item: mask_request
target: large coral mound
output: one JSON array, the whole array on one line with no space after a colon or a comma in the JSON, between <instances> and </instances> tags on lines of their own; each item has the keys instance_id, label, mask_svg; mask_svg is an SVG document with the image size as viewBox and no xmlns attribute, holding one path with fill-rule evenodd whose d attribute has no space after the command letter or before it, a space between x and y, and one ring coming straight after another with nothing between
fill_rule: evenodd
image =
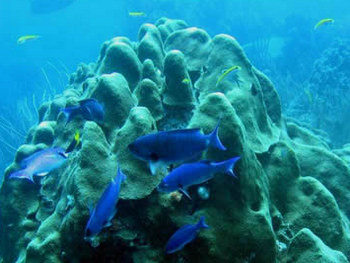
<instances>
[{"instance_id":1,"label":"large coral mound","mask_svg":"<svg viewBox=\"0 0 350 263\"><path fill-rule=\"evenodd\" d=\"M18 149L14 162L6 171L6 178L0 193L1 211L1 253L5 262L235 262L348 262L346 258L350 256L348 183L350 170L345 160L334 154L323 139L293 122L282 118L279 97L269 79L252 65L237 41L230 36L221 34L211 38L204 30L188 26L184 21L161 18L155 25L145 24L140 28L139 41L135 43L126 38L118 37L104 43L97 64L81 65L71 77L70 84L63 94L43 104L39 111L39 124L30 130L26 143ZM194 187L189 190L194 202L157 192L156 188L164 175L151 176L147 164L134 158L126 147L139 136L161 130L198 127L206 134L213 129L220 118L219 135L227 151L209 149L204 158L220 161L235 156L242 156L236 168L237 180L225 175L218 175L206 185L210 193L208 201L198 198ZM70 155L67 164L33 184L23 180L8 179L8 174L15 170L22 159L40 149L53 146L67 147L76 129L82 130L82 146ZM84 239L84 228L89 216L89 203L96 203L104 189L115 175L118 161L127 178L122 188L118 211L111 228L106 229L99 235L99 247L91 247ZM167 240L176 229L185 224L194 222L201 216L205 216L210 229L201 232L196 240L178 253L166 255L164 249ZM106 114L104 124L98 124L78 118L67 124L60 108L77 104L79 100L92 97L104 104ZM222 72L234 65L242 68L236 73L239 81L234 81L228 76L217 82Z\"/></svg>"}]
</instances>

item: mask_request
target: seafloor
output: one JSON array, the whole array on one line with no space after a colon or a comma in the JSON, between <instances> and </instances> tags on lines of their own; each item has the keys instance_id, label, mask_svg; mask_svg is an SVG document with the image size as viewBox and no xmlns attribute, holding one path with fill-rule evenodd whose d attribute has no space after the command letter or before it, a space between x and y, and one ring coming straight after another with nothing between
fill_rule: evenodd
<instances>
[{"instance_id":1,"label":"seafloor","mask_svg":"<svg viewBox=\"0 0 350 263\"><path fill-rule=\"evenodd\" d=\"M154 24L145 24L140 28L137 43L123 37L117 37L103 43L97 63L79 65L64 93L45 103L39 108L39 123L29 131L26 143L18 149L13 163L8 167L0 193L1 209L1 252L4 262L50 263L65 262L134 262L138 263L157 262L244 262L343 263L350 255L349 218L350 212L350 187L349 150L341 149L334 152L317 131L311 131L282 116L280 99L270 80L252 65L237 41L233 37L222 34L211 38L204 30L188 26L184 21L162 18ZM219 161L236 156L242 156L235 169L238 179L219 174L205 186L210 190L210 198L204 201L198 197L195 188L188 189L194 201L158 192L156 188L163 175L151 176L147 163L134 158L126 147L139 136L156 131L198 126L207 135L221 118L219 135L227 151L209 149L204 158ZM33 184L26 180L8 179L8 174L17 169L20 161L39 149L54 146L67 147L77 129L81 129L82 146L71 155L64 166ZM84 241L84 229L89 216L89 203L95 204L105 188L116 174L117 160L128 178L122 186L118 210L112 226L99 234L99 245L95 247ZM101 125L77 118L67 124L61 108L76 104L79 100L91 97L103 103L105 108L105 121ZM164 247L169 237L182 225L197 222L200 216L204 216L210 228L200 232L198 238L179 252L169 255L165 254ZM217 85L218 78L224 70L236 65L242 68L237 74L240 80L235 82L226 77Z\"/></svg>"}]
</instances>

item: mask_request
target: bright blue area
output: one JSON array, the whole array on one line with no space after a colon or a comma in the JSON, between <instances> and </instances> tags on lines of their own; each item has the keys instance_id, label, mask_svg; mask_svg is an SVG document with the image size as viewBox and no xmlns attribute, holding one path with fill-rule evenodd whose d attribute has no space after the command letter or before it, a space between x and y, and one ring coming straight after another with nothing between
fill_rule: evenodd
<instances>
[{"instance_id":1,"label":"bright blue area","mask_svg":"<svg viewBox=\"0 0 350 263\"><path fill-rule=\"evenodd\" d=\"M335 38L349 38L350 16L350 5L347 0L292 0L286 1L278 0L223 0L219 1L209 0L141 0L137 1L101 0L77 0L65 8L48 14L33 14L30 9L30 0L11 0L0 3L0 30L1 34L0 51L0 114L11 121L16 127L21 124L23 117L16 114L8 116L16 111L17 102L34 95L38 104L44 91L50 87L57 92L62 91L67 80L61 72L72 73L80 62L95 62L98 56L101 44L106 40L119 35L125 36L137 41L137 32L140 25L145 22L153 23L162 16L173 18L184 19L192 26L202 27L212 35L223 33L231 34L243 45L265 38L273 39L272 52L279 53L281 46L281 38L286 44L286 49L278 62L281 71L297 71L301 59L309 67L322 50L328 47ZM312 27L319 20L327 17L334 18L336 22L330 26L326 26L315 32ZM0 161L0 169L13 158L9 149L0 142L0 148L5 154ZM19 36L34 34L42 36L39 40L29 41L22 45L15 44ZM247 52L254 64L259 68L268 67L256 57L254 51ZM148 17L130 17L128 11L143 11ZM16 148L20 142L8 140ZM50 85L45 78L42 69L46 72ZM4 131L0 129L0 135L4 136ZM46 0L52 4L55 0Z\"/></svg>"}]
</instances>

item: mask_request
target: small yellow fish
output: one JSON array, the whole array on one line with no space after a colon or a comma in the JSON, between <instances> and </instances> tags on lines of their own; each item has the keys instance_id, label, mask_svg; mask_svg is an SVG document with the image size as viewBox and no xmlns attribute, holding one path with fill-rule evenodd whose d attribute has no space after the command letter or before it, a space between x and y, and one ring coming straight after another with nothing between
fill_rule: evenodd
<instances>
[{"instance_id":1,"label":"small yellow fish","mask_svg":"<svg viewBox=\"0 0 350 263\"><path fill-rule=\"evenodd\" d=\"M313 102L313 98L312 94L310 90L305 88L304 90L304 94L305 93L310 104L314 103Z\"/></svg>"},{"instance_id":2,"label":"small yellow fish","mask_svg":"<svg viewBox=\"0 0 350 263\"><path fill-rule=\"evenodd\" d=\"M30 40L34 40L40 38L40 36L38 35L25 35L27 36L22 36L17 39L17 44L19 45L23 44L28 41Z\"/></svg>"},{"instance_id":3,"label":"small yellow fish","mask_svg":"<svg viewBox=\"0 0 350 263\"><path fill-rule=\"evenodd\" d=\"M79 130L76 130L75 133L74 138L70 144L67 148L65 152L65 153L69 153L73 151L75 148L79 146L81 142L80 139L80 134Z\"/></svg>"},{"instance_id":4,"label":"small yellow fish","mask_svg":"<svg viewBox=\"0 0 350 263\"><path fill-rule=\"evenodd\" d=\"M129 12L129 16L136 17L144 17L147 15L143 12Z\"/></svg>"},{"instance_id":5,"label":"small yellow fish","mask_svg":"<svg viewBox=\"0 0 350 263\"><path fill-rule=\"evenodd\" d=\"M182 81L183 84L189 84L191 82L189 78L184 78Z\"/></svg>"},{"instance_id":6,"label":"small yellow fish","mask_svg":"<svg viewBox=\"0 0 350 263\"><path fill-rule=\"evenodd\" d=\"M334 19L330 18L326 18L321 20L314 26L314 30L319 29L317 28L325 24L330 23L334 23Z\"/></svg>"},{"instance_id":7,"label":"small yellow fish","mask_svg":"<svg viewBox=\"0 0 350 263\"><path fill-rule=\"evenodd\" d=\"M234 66L233 66L223 71L222 75L219 77L216 83L216 87L230 72L236 72L242 69L241 68L241 67L236 65Z\"/></svg>"}]
</instances>

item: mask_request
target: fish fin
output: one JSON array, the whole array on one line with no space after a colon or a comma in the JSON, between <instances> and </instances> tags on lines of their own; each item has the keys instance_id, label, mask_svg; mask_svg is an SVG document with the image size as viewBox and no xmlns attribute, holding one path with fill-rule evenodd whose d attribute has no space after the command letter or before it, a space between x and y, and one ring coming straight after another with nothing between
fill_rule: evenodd
<instances>
[{"instance_id":1,"label":"fish fin","mask_svg":"<svg viewBox=\"0 0 350 263\"><path fill-rule=\"evenodd\" d=\"M152 159L149 163L150 168L152 176L153 174L154 176L157 172L158 171L164 169L165 167L164 163L160 161L152 161Z\"/></svg>"},{"instance_id":2,"label":"fish fin","mask_svg":"<svg viewBox=\"0 0 350 263\"><path fill-rule=\"evenodd\" d=\"M197 228L199 229L204 228L209 228L209 227L205 222L205 218L206 217L202 216L197 224Z\"/></svg>"},{"instance_id":3,"label":"fish fin","mask_svg":"<svg viewBox=\"0 0 350 263\"><path fill-rule=\"evenodd\" d=\"M112 180L115 184L116 182L116 180L118 176L121 176L121 181L122 183L125 179L126 181L126 176L122 171L119 165L118 164L117 176L113 179Z\"/></svg>"},{"instance_id":4,"label":"fish fin","mask_svg":"<svg viewBox=\"0 0 350 263\"><path fill-rule=\"evenodd\" d=\"M103 224L104 227L108 227L112 226L112 221L115 216L117 212L117 208L115 208L113 212L109 217Z\"/></svg>"},{"instance_id":5,"label":"fish fin","mask_svg":"<svg viewBox=\"0 0 350 263\"><path fill-rule=\"evenodd\" d=\"M218 130L220 123L221 119L220 119L217 124L214 130L208 135L210 143L211 146L219 149L225 151L226 149L226 148L222 143L219 138L218 134Z\"/></svg>"},{"instance_id":6,"label":"fish fin","mask_svg":"<svg viewBox=\"0 0 350 263\"><path fill-rule=\"evenodd\" d=\"M45 176L50 172L43 172L41 173L34 174L37 176Z\"/></svg>"},{"instance_id":7,"label":"fish fin","mask_svg":"<svg viewBox=\"0 0 350 263\"><path fill-rule=\"evenodd\" d=\"M112 226L112 225L111 221L106 221L103 225L103 227L107 228L108 227Z\"/></svg>"},{"instance_id":8,"label":"fish fin","mask_svg":"<svg viewBox=\"0 0 350 263\"><path fill-rule=\"evenodd\" d=\"M235 157L228 160L218 163L215 164L219 170L220 171L230 175L234 177L236 177L236 176L233 171L234 166L236 162L241 158L239 157Z\"/></svg>"},{"instance_id":9,"label":"fish fin","mask_svg":"<svg viewBox=\"0 0 350 263\"><path fill-rule=\"evenodd\" d=\"M97 100L93 98L89 98L85 99L79 100L79 104L81 105L85 105L86 103L93 102L97 102Z\"/></svg>"},{"instance_id":10,"label":"fish fin","mask_svg":"<svg viewBox=\"0 0 350 263\"><path fill-rule=\"evenodd\" d=\"M80 107L78 106L73 106L71 107L61 108L60 111L63 112L66 117L67 121L66 120L66 125L72 120L75 114L72 113Z\"/></svg>"},{"instance_id":11,"label":"fish fin","mask_svg":"<svg viewBox=\"0 0 350 263\"><path fill-rule=\"evenodd\" d=\"M74 150L77 145L75 140L72 140L72 141L66 149L65 152L66 154L70 153Z\"/></svg>"},{"instance_id":12,"label":"fish fin","mask_svg":"<svg viewBox=\"0 0 350 263\"><path fill-rule=\"evenodd\" d=\"M180 185L179 186L179 191L183 194L190 200L192 200L191 196L190 196L186 190Z\"/></svg>"},{"instance_id":13,"label":"fish fin","mask_svg":"<svg viewBox=\"0 0 350 263\"><path fill-rule=\"evenodd\" d=\"M20 170L15 172L11 174L10 174L9 178L11 179L12 178L17 178L26 179L32 182L33 183L34 183L33 176L33 174L29 173L27 170L23 169L24 170Z\"/></svg>"},{"instance_id":14,"label":"fish fin","mask_svg":"<svg viewBox=\"0 0 350 263\"><path fill-rule=\"evenodd\" d=\"M90 216L93 214L94 208L92 201L90 200L88 203L88 207Z\"/></svg>"}]
</instances>

